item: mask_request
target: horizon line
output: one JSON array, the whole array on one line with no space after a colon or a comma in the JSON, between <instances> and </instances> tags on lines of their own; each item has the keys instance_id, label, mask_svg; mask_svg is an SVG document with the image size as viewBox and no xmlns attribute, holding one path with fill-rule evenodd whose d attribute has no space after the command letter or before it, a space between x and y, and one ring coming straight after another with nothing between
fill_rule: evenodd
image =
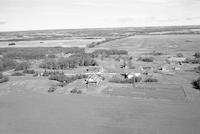
<instances>
[{"instance_id":1,"label":"horizon line","mask_svg":"<svg viewBox=\"0 0 200 134\"><path fill-rule=\"evenodd\" d=\"M21 30L12 30L4 31L0 31L0 33L13 32L21 32L36 31L44 31L59 30L83 30L92 29L90 30L94 29L92 30L99 29L117 29L132 28L147 28L162 27L185 27L190 26L188 27L193 27L197 26L195 27L200 27L200 24L196 25L192 25L194 24L190 25L162 25L164 26L160 25L156 26L157 25L145 26L133 26L117 27L94 27L78 28L65 28L61 29L63 28L43 29L37 29Z\"/></svg>"}]
</instances>

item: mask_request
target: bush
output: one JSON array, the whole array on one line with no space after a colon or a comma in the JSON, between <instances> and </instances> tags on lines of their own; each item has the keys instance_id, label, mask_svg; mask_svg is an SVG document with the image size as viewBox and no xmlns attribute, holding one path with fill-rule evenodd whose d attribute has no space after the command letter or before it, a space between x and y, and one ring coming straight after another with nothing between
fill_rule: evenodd
<instances>
[{"instance_id":1,"label":"bush","mask_svg":"<svg viewBox=\"0 0 200 134\"><path fill-rule=\"evenodd\" d=\"M2 76L2 78L0 78L0 83L3 83L9 81L9 77L7 76Z\"/></svg>"},{"instance_id":2,"label":"bush","mask_svg":"<svg viewBox=\"0 0 200 134\"><path fill-rule=\"evenodd\" d=\"M61 82L56 85L62 87L63 87L67 85L67 83L63 82Z\"/></svg>"},{"instance_id":3,"label":"bush","mask_svg":"<svg viewBox=\"0 0 200 134\"><path fill-rule=\"evenodd\" d=\"M154 60L154 58L152 57L140 57L136 60L146 62L153 62Z\"/></svg>"},{"instance_id":4,"label":"bush","mask_svg":"<svg viewBox=\"0 0 200 134\"><path fill-rule=\"evenodd\" d=\"M48 92L53 92L57 89L55 88L57 87L53 86L49 88Z\"/></svg>"},{"instance_id":5,"label":"bush","mask_svg":"<svg viewBox=\"0 0 200 134\"><path fill-rule=\"evenodd\" d=\"M196 52L194 55L195 58L200 58L200 52Z\"/></svg>"},{"instance_id":6,"label":"bush","mask_svg":"<svg viewBox=\"0 0 200 134\"><path fill-rule=\"evenodd\" d=\"M184 57L182 53L177 53L176 57Z\"/></svg>"},{"instance_id":7,"label":"bush","mask_svg":"<svg viewBox=\"0 0 200 134\"><path fill-rule=\"evenodd\" d=\"M25 69L23 72L23 73L28 74L35 74L35 71L33 70L29 70Z\"/></svg>"},{"instance_id":8,"label":"bush","mask_svg":"<svg viewBox=\"0 0 200 134\"><path fill-rule=\"evenodd\" d=\"M195 88L200 90L200 76L197 80L193 80L192 83L192 84L194 87Z\"/></svg>"},{"instance_id":9,"label":"bush","mask_svg":"<svg viewBox=\"0 0 200 134\"><path fill-rule=\"evenodd\" d=\"M72 93L81 94L82 92L83 91L76 89L78 88L74 88L69 92Z\"/></svg>"},{"instance_id":10,"label":"bush","mask_svg":"<svg viewBox=\"0 0 200 134\"><path fill-rule=\"evenodd\" d=\"M143 81L145 82L158 82L158 80L154 78L148 78Z\"/></svg>"},{"instance_id":11,"label":"bush","mask_svg":"<svg viewBox=\"0 0 200 134\"><path fill-rule=\"evenodd\" d=\"M26 69L30 68L30 63L28 62L20 62L22 63L18 63L16 66L15 71L24 70L28 70Z\"/></svg>"},{"instance_id":12,"label":"bush","mask_svg":"<svg viewBox=\"0 0 200 134\"><path fill-rule=\"evenodd\" d=\"M15 72L10 75L14 76L24 76L24 74L20 72Z\"/></svg>"}]
</instances>

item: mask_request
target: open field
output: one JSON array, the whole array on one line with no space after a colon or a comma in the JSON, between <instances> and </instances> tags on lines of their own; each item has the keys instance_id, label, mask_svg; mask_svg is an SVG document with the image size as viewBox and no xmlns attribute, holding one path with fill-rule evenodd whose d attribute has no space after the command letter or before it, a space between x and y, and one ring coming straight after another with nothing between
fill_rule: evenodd
<instances>
[{"instance_id":1,"label":"open field","mask_svg":"<svg viewBox=\"0 0 200 134\"><path fill-rule=\"evenodd\" d=\"M163 101L153 100L144 100L127 98L107 97L76 95L44 94L30 93L11 93L11 94L0 97L0 115L1 119L0 124L0 132L6 134L32 134L36 133L47 134L63 133L78 134L122 134L120 133L129 134L169 134L199 134L200 129L199 126L200 119L199 110L199 103L191 103L193 104Z\"/></svg>"},{"instance_id":2,"label":"open field","mask_svg":"<svg viewBox=\"0 0 200 134\"><path fill-rule=\"evenodd\" d=\"M24 74L23 69L15 72L16 66L4 70L2 65L2 74L9 77L8 81L0 84L0 133L5 134L53 134L58 133L81 134L200 134L200 91L194 88L191 83L195 79L199 78L199 74L193 69L200 65L199 63L193 64L180 61L174 62L169 59L175 59L194 58L194 52L200 52L200 34L180 34L158 35L146 35L153 32L163 32L163 28L154 30L150 28L145 32L145 30L132 29L132 32L140 35L129 36L99 44L91 48L85 46L92 42L98 42L107 37L114 37L113 32L117 32L121 36L131 31L131 29L127 30L102 30L101 32L89 30L83 31L73 31L69 36L80 37L95 37L95 39L84 39L64 40L60 39L42 40L24 40L16 42L16 46L9 46L13 47L12 52L14 52L15 47L22 47L22 50L18 49L18 53L10 56L11 60L9 64L17 62L18 67L21 62L31 63L29 69L36 72L32 74ZM57 47L55 46L70 47L84 47L86 51L75 52L71 50L62 51L62 47L56 50L47 49L42 51L44 57L23 59L23 52L28 49L23 49L23 47ZM38 38L39 34L44 39L47 39L43 31L37 32L28 33L30 37ZM9 49L3 51L0 58L0 63L4 63L4 56L9 57ZM141 57L151 57L152 61L145 62L137 59ZM134 81L122 83L133 79L125 78L125 74L134 75ZM6 47L10 41L0 41L0 47ZM157 80L156 82L146 82L147 78L153 78ZM47 54L52 54L52 52L56 52L53 58L47 58ZM62 34L64 38L66 33L58 30L55 34ZM136 75L142 81L135 82ZM170 31L174 28L168 27L165 31ZM106 49L112 51L97 51L101 49ZM182 57L177 57L178 52L182 54ZM12 33L14 37L20 33ZM10 32L4 38L8 39ZM18 76L13 76L14 73L18 73ZM131 66L127 66L128 62L130 62ZM46 77L43 73L49 73ZM53 75L56 78L50 80ZM85 84L92 79L91 83ZM27 32L22 32L23 36ZM16 55L21 58L16 58ZM33 53L37 51L36 48ZM72 93L73 90L77 92Z\"/></svg>"},{"instance_id":3,"label":"open field","mask_svg":"<svg viewBox=\"0 0 200 134\"><path fill-rule=\"evenodd\" d=\"M175 54L180 52L184 54L186 54L186 56L192 56L192 54L200 49L200 35L195 35L191 34L189 35L142 35L134 36L123 39L110 42L106 43L103 44L94 48L94 49L105 48L110 48L123 49L128 50L131 55L138 55L154 51L154 50L157 51L165 53L169 55L175 55ZM91 48L90 51L92 50Z\"/></svg>"},{"instance_id":4,"label":"open field","mask_svg":"<svg viewBox=\"0 0 200 134\"><path fill-rule=\"evenodd\" d=\"M7 45L11 42L6 41L4 42L0 42L0 47L84 47L88 44L92 43L93 42L97 42L103 40L101 39L73 39L71 40L50 40L34 41L19 41L15 43L17 44L13 46L9 46Z\"/></svg>"}]
</instances>

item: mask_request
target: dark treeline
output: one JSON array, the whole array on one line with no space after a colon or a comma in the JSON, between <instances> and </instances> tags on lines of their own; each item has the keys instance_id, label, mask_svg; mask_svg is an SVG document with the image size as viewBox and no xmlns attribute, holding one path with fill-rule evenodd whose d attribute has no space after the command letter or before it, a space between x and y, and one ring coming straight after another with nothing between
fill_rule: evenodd
<instances>
[{"instance_id":1,"label":"dark treeline","mask_svg":"<svg viewBox=\"0 0 200 134\"><path fill-rule=\"evenodd\" d=\"M119 39L121 39L129 36L126 36L128 35L119 37L111 38L107 38L104 40L96 42L93 42L87 45L88 48L92 48L101 44L112 41Z\"/></svg>"},{"instance_id":2,"label":"dark treeline","mask_svg":"<svg viewBox=\"0 0 200 134\"><path fill-rule=\"evenodd\" d=\"M64 69L75 68L79 66L94 66L98 65L96 61L90 56L88 55L90 54L86 54L82 53L84 54L79 54L71 55L70 57L66 58L61 58L57 60L55 59L45 59L43 63L40 64L41 69L42 68L55 69Z\"/></svg>"},{"instance_id":3,"label":"dark treeline","mask_svg":"<svg viewBox=\"0 0 200 134\"><path fill-rule=\"evenodd\" d=\"M78 79L81 79L89 77L86 75L78 75L70 76L66 76L63 74L53 74L55 75L51 75L49 78L49 80L55 80L61 82L65 82L67 84L72 82Z\"/></svg>"},{"instance_id":4,"label":"dark treeline","mask_svg":"<svg viewBox=\"0 0 200 134\"><path fill-rule=\"evenodd\" d=\"M93 50L92 54L94 57L98 57L100 55L107 57L107 56L114 55L128 55L128 51L124 50L110 49L98 49L94 51Z\"/></svg>"},{"instance_id":5,"label":"dark treeline","mask_svg":"<svg viewBox=\"0 0 200 134\"><path fill-rule=\"evenodd\" d=\"M49 54L64 53L66 54L71 53L84 53L85 51L85 49L84 48L74 47L34 47L32 48L26 47L22 48L0 48L0 55L3 55L4 58L19 59L41 59L45 58L45 56Z\"/></svg>"}]
</instances>

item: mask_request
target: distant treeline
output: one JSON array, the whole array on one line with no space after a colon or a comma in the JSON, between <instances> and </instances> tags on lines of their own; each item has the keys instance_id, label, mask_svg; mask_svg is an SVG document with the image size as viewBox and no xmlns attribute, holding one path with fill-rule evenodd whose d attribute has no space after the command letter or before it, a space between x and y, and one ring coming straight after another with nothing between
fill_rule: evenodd
<instances>
[{"instance_id":1,"label":"distant treeline","mask_svg":"<svg viewBox=\"0 0 200 134\"><path fill-rule=\"evenodd\" d=\"M119 39L121 39L129 36L120 36L122 37L108 38L107 38L104 40L96 42L93 42L87 45L88 48L92 48L99 45L107 42L112 41Z\"/></svg>"},{"instance_id":2,"label":"distant treeline","mask_svg":"<svg viewBox=\"0 0 200 134\"><path fill-rule=\"evenodd\" d=\"M34 47L32 48L26 47L22 48L0 48L0 55L3 55L4 58L19 59L44 59L47 54L51 54L62 53L62 52L66 54L71 53L84 53L85 51L85 49L84 48L74 47Z\"/></svg>"},{"instance_id":3,"label":"distant treeline","mask_svg":"<svg viewBox=\"0 0 200 134\"><path fill-rule=\"evenodd\" d=\"M110 49L98 49L94 51L93 50L92 54L94 57L98 57L100 55L107 57L107 56L114 55L128 55L128 51L124 50Z\"/></svg>"},{"instance_id":4,"label":"distant treeline","mask_svg":"<svg viewBox=\"0 0 200 134\"><path fill-rule=\"evenodd\" d=\"M72 82L78 79L81 79L89 77L86 75L78 75L70 76L66 76L63 74L53 74L55 75L51 75L49 78L49 80L55 80L61 82L65 82L67 84Z\"/></svg>"}]
</instances>

